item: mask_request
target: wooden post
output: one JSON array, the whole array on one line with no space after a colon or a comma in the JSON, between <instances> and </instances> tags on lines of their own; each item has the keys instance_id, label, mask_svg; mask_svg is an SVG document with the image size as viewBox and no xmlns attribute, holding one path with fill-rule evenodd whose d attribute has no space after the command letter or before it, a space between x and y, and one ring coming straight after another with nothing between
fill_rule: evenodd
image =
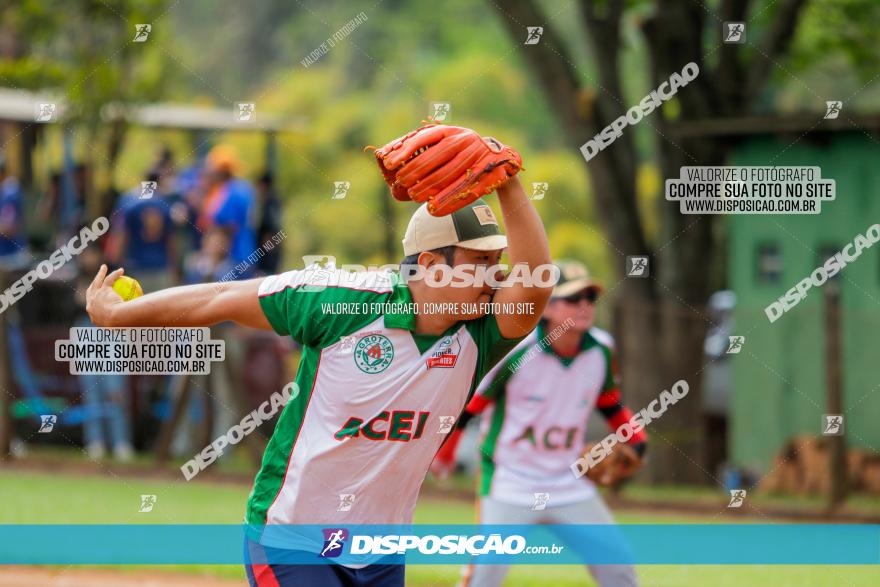
<instances>
[{"instance_id":1,"label":"wooden post","mask_svg":"<svg viewBox=\"0 0 880 587\"><path fill-rule=\"evenodd\" d=\"M178 375L170 389L172 408L170 417L162 425L156 444L155 454L157 467L168 463L171 457L171 447L175 432L187 414L194 387L204 391L205 417L201 426L193 432L196 436L198 447L207 446L215 437L213 407L214 398L217 392L217 388L212 381L212 375ZM215 364L214 368L222 370L232 389L232 406L239 419L251 411L247 405L247 397L242 390L240 373L235 357L230 357L228 339L235 333L229 333L229 328L223 331L212 327L210 338L214 340L221 338L227 341L227 359L221 364ZM266 447L259 434L254 433L244 437L243 444L248 450L255 464L260 465Z\"/></svg>"},{"instance_id":2,"label":"wooden post","mask_svg":"<svg viewBox=\"0 0 880 587\"><path fill-rule=\"evenodd\" d=\"M394 231L395 215L396 206L394 205L393 198L385 187L383 182L380 197L380 203L382 212L382 216L385 221L383 245L385 260L386 263L394 263L403 257L401 248Z\"/></svg>"},{"instance_id":3,"label":"wooden post","mask_svg":"<svg viewBox=\"0 0 880 587\"><path fill-rule=\"evenodd\" d=\"M264 170L268 171L276 175L277 169L277 140L276 133L272 131L267 131L265 134L266 143L265 144L265 155Z\"/></svg>"},{"instance_id":4,"label":"wooden post","mask_svg":"<svg viewBox=\"0 0 880 587\"><path fill-rule=\"evenodd\" d=\"M225 378L231 387L232 406L240 420L251 411L247 394L246 394L240 367L244 367L247 355L247 338L240 335L244 330L236 326L229 326L222 330L211 328L211 339L224 338L226 357L220 366L215 364L214 368L221 368L225 374ZM253 462L258 466L261 464L266 445L259 433L255 432L245 436L242 443L247 449ZM236 356L236 352L230 352L232 345L240 345L241 356ZM237 337L242 337L239 341L232 340Z\"/></svg>"},{"instance_id":5,"label":"wooden post","mask_svg":"<svg viewBox=\"0 0 880 587\"><path fill-rule=\"evenodd\" d=\"M843 389L840 290L839 282L831 279L823 288L824 294L826 345L826 379L827 409L829 414L843 414ZM847 465L845 435L845 418L841 434L828 436L830 460L831 489L828 506L833 510L843 504L847 493Z\"/></svg>"},{"instance_id":6,"label":"wooden post","mask_svg":"<svg viewBox=\"0 0 880 587\"><path fill-rule=\"evenodd\" d=\"M156 444L155 454L157 467L164 465L169 462L174 433L187 411L191 394L191 375L178 375L172 382L169 393L172 406L169 418L162 424Z\"/></svg>"},{"instance_id":7,"label":"wooden post","mask_svg":"<svg viewBox=\"0 0 880 587\"><path fill-rule=\"evenodd\" d=\"M7 333L8 324L6 311L0 313L0 463L11 457L12 423L12 395L13 390ZM8 273L0 266L0 292L5 291L8 283Z\"/></svg>"}]
</instances>

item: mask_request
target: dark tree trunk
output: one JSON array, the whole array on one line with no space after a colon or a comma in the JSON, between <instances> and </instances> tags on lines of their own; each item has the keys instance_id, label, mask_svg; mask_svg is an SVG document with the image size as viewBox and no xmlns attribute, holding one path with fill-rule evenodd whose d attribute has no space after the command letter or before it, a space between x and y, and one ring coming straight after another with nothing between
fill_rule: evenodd
<instances>
[{"instance_id":1,"label":"dark tree trunk","mask_svg":"<svg viewBox=\"0 0 880 587\"><path fill-rule=\"evenodd\" d=\"M604 230L618 256L615 266L623 280L616 293L615 325L625 398L633 410L640 410L680 378L688 381L690 393L649 426L651 456L645 475L655 482L720 483L706 467L699 385L703 367L703 344L709 321L704 307L719 278L715 216L682 215L676 203L661 201L657 212L662 217L662 231L657 243L647 243L637 205L635 181L637 162L632 129L626 129L616 141L585 164ZM598 79L591 79L575 65L561 39L531 0L509 0L504 3L491 2L544 93L570 147L576 150L642 98L623 96L620 74L620 26L626 0L581 1L582 23L594 57ZM761 45L762 51L747 72L742 63L742 45L721 45L717 67L711 72L703 61L704 5L676 0L657 0L653 15L642 24L650 55L648 77L653 88L692 61L700 67L700 75L677 94L679 122L745 114L763 90L777 56L786 51L805 0L782 0ZM678 178L680 166L725 164L725 143L711 138L671 139L670 124L661 106L641 121L657 131L657 161L664 178ZM622 278L627 255L649 255L650 278ZM747 20L749 0L723 0L718 12L727 20ZM544 26L543 36L536 45L523 45L527 26ZM721 25L719 21L710 39L720 42Z\"/></svg>"}]
</instances>

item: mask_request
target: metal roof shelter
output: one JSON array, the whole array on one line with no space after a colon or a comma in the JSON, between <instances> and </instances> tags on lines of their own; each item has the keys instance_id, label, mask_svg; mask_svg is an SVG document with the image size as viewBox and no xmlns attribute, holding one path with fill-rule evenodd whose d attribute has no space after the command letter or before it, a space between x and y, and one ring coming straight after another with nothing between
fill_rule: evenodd
<instances>
[{"instance_id":1,"label":"metal roof shelter","mask_svg":"<svg viewBox=\"0 0 880 587\"><path fill-rule=\"evenodd\" d=\"M265 154L265 169L275 170L277 163L277 145L276 134L280 132L301 132L307 127L307 120L303 117L284 116L255 110L253 117L246 121L237 118L237 104L230 104L228 108L207 107L169 103L135 104L111 103L103 106L100 111L101 119L108 124L122 119L135 126L159 129L178 129L190 132L199 158L203 157L210 148L210 134L214 132L242 131L264 133L266 137ZM72 130L64 124L71 109L61 95L45 92L38 92L0 87L0 120L25 125L18 134L22 135L26 143L20 151L21 178L26 190L32 189L32 150L35 144L35 134L43 124L61 124L63 128L63 177L64 191L72 190L71 175L74 160ZM38 119L42 104L54 104L51 118L43 121Z\"/></svg>"},{"instance_id":2,"label":"metal roof shelter","mask_svg":"<svg viewBox=\"0 0 880 587\"><path fill-rule=\"evenodd\" d=\"M4 88L0 88L0 120L19 122L35 122L39 103L54 103L58 105L59 115L65 111L65 107L60 100L47 93L36 93L23 90Z\"/></svg>"},{"instance_id":3,"label":"metal roof shelter","mask_svg":"<svg viewBox=\"0 0 880 587\"><path fill-rule=\"evenodd\" d=\"M108 123L124 117L131 124L151 128L169 128L187 130L231 130L273 132L297 132L306 129L306 119L302 117L289 117L257 111L253 121L244 122L236 119L234 103L228 109L167 103L160 103L141 105L131 105L112 103L101 108L101 118ZM39 103L52 103L56 105L55 120L63 122L69 109L64 99L56 95L0 87L0 120L19 122L35 122Z\"/></svg>"},{"instance_id":4,"label":"metal roof shelter","mask_svg":"<svg viewBox=\"0 0 880 587\"><path fill-rule=\"evenodd\" d=\"M880 132L880 115L871 115L842 113L836 119L824 119L822 113L800 113L785 115L711 119L679 122L670 125L669 130L671 135L682 137L717 136L753 136L757 134L814 134L858 130L875 133Z\"/></svg>"},{"instance_id":5,"label":"metal roof shelter","mask_svg":"<svg viewBox=\"0 0 880 587\"><path fill-rule=\"evenodd\" d=\"M114 120L121 116L127 119L130 123L151 128L169 128L195 130L253 130L267 132L295 132L303 130L306 125L304 117L286 118L273 114L265 114L257 110L254 121L244 122L236 119L235 110L231 105L229 109L213 108L175 104L163 104L159 103L140 106L124 106L117 104L109 104L102 109L102 118L109 121Z\"/></svg>"},{"instance_id":6,"label":"metal roof shelter","mask_svg":"<svg viewBox=\"0 0 880 587\"><path fill-rule=\"evenodd\" d=\"M242 121L237 118L235 104L230 105L227 109L176 104L161 103L141 105L129 105L112 103L104 106L101 112L102 119L110 123L121 118L134 125L150 128L176 129L187 130L193 133L198 156L202 157L208 152L210 142L205 135L213 131L254 131L266 133L265 168L274 171L277 163L276 158L277 149L276 132L302 132L308 124L304 117L283 117L279 115L256 110L252 120Z\"/></svg>"},{"instance_id":7,"label":"metal roof shelter","mask_svg":"<svg viewBox=\"0 0 880 587\"><path fill-rule=\"evenodd\" d=\"M104 105L100 111L100 118L107 125L123 120L129 125L144 128L181 130L189 134L197 158L202 159L211 148L213 134L219 132L257 132L265 135L264 169L274 172L277 167L277 134L283 132L302 132L307 126L305 117L287 116L264 112L256 108L248 120L240 120L238 104L230 104L228 108L206 107L171 103L129 104L116 102ZM61 176L61 219L69 218L74 210L74 129L75 121L71 120L71 107L60 93L38 92L0 87L0 125L5 123L15 128L7 135L14 146L12 150L16 155L12 167L27 194L34 190L33 157L43 125L57 125L61 131L62 155ZM39 120L42 111L50 113L45 120ZM46 111L45 104L52 104Z\"/></svg>"}]
</instances>

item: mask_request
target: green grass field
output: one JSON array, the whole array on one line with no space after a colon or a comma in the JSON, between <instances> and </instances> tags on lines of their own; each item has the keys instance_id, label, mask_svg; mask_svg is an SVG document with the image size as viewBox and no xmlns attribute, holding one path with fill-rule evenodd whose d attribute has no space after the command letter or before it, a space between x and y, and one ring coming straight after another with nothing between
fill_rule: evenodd
<instances>
[{"instance_id":1,"label":"green grass field","mask_svg":"<svg viewBox=\"0 0 880 587\"><path fill-rule=\"evenodd\" d=\"M240 523L249 488L243 485L142 479L112 476L77 476L11 471L1 471L0 476L0 524L45 523L139 523L162 524L207 523ZM670 587L744 586L757 587L790 587L865 586L880 584L880 566L680 566L652 565L638 568L643 586ZM523 587L592 585L585 570L578 566L513 567L505 585ZM459 500L432 499L421 501L416 516L417 523L473 523L473 507ZM458 567L410 565L407 570L407 584L418 587L455 585L458 575ZM708 523L710 518L620 512L617 517L621 523ZM244 579L243 570L239 566L196 565L151 567L190 573L212 575L234 579ZM137 512L141 494L156 494L157 502L153 511L147 514ZM132 572L140 567L118 567L121 572Z\"/></svg>"}]
</instances>

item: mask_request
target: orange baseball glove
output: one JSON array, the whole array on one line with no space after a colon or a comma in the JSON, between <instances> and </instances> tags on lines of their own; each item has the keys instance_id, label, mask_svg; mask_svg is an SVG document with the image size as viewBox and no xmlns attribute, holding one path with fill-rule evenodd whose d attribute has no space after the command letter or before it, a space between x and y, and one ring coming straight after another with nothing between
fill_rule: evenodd
<instances>
[{"instance_id":1,"label":"orange baseball glove","mask_svg":"<svg viewBox=\"0 0 880 587\"><path fill-rule=\"evenodd\" d=\"M586 471L585 475L596 484L609 487L616 487L628 478L635 474L643 465L643 460L635 450L627 444L619 443L613 449L609 455ZM592 446L584 453L589 454Z\"/></svg>"},{"instance_id":2,"label":"orange baseball glove","mask_svg":"<svg viewBox=\"0 0 880 587\"><path fill-rule=\"evenodd\" d=\"M522 169L521 157L515 150L490 137L483 137L469 128L434 124L427 124L375 150L376 159L393 196L403 201L427 202L428 212L434 216L447 215L490 193Z\"/></svg>"}]
</instances>

